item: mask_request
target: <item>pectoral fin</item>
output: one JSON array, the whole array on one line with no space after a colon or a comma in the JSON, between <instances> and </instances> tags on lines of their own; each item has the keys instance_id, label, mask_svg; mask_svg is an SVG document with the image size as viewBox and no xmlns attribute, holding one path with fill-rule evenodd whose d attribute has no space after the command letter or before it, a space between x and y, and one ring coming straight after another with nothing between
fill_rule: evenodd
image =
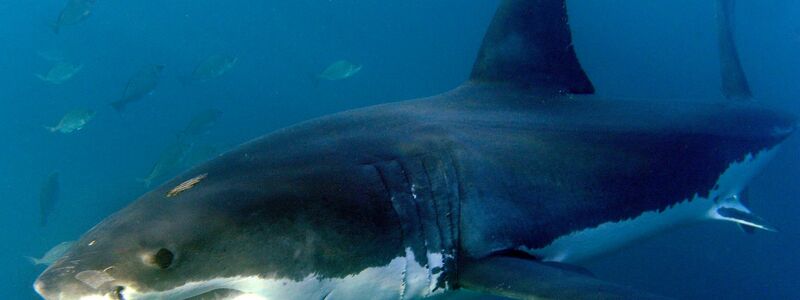
<instances>
[{"instance_id":1,"label":"pectoral fin","mask_svg":"<svg viewBox=\"0 0 800 300\"><path fill-rule=\"evenodd\" d=\"M747 211L731 207L722 206L716 209L714 217L716 219L734 222L739 224L745 232L751 233L755 229L757 229L775 232L777 230L760 217L753 214Z\"/></svg>"},{"instance_id":2,"label":"pectoral fin","mask_svg":"<svg viewBox=\"0 0 800 300\"><path fill-rule=\"evenodd\" d=\"M740 229L745 233L748 234L754 234L757 228L752 227L747 225L739 224L738 224Z\"/></svg>"},{"instance_id":3,"label":"pectoral fin","mask_svg":"<svg viewBox=\"0 0 800 300\"><path fill-rule=\"evenodd\" d=\"M668 299L663 297L641 292L621 285L605 282L588 275L584 272L577 272L575 267L559 267L550 263L543 263L526 259L502 256L500 257L491 257L465 264L459 272L459 283L463 288L487 294L515 299Z\"/></svg>"}]
</instances>

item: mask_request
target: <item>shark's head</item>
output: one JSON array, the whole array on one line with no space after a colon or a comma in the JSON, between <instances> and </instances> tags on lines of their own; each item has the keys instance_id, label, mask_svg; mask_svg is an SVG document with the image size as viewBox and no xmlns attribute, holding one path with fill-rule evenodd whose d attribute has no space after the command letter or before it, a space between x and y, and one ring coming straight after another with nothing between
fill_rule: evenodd
<instances>
[{"instance_id":1,"label":"shark's head","mask_svg":"<svg viewBox=\"0 0 800 300\"><path fill-rule=\"evenodd\" d=\"M150 192L126 208L114 214L87 232L70 251L40 275L34 285L35 290L47 300L94 299L185 299L208 294L258 295L272 299L323 298L346 280L358 279L361 285L385 282L385 278L369 275L368 269L385 267L406 253L400 243L400 228L389 201L375 201L376 195L349 181L358 170L338 169L329 165L322 170L313 168L320 162L305 158L308 164L293 165L292 159L256 143L237 151L230 152Z\"/></svg>"},{"instance_id":2,"label":"shark's head","mask_svg":"<svg viewBox=\"0 0 800 300\"><path fill-rule=\"evenodd\" d=\"M202 212L181 205L175 201L177 197L158 197L154 191L135 204L112 216L85 234L76 245L39 277L34 286L37 292L47 299L129 299L125 295L135 292L142 293L167 290L182 284L174 282L192 270L197 271L204 264L222 269L242 266L230 257L243 254L236 250L228 249L231 253L226 253L226 249L236 242L224 237L226 227L233 228L240 226L223 214L212 215L209 211ZM156 198L162 198L161 212L150 208ZM201 265L200 260L206 260Z\"/></svg>"}]
</instances>

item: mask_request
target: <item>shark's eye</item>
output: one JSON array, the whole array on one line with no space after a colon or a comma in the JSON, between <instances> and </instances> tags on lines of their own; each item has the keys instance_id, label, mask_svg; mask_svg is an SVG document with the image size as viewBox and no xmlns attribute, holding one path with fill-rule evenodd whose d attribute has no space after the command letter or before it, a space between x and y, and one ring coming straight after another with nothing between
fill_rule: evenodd
<instances>
[{"instance_id":1,"label":"shark's eye","mask_svg":"<svg viewBox=\"0 0 800 300\"><path fill-rule=\"evenodd\" d=\"M162 269L166 269L170 267L172 263L174 258L174 254L169 250L164 248L160 248L155 254L152 258L152 262L157 266Z\"/></svg>"}]
</instances>

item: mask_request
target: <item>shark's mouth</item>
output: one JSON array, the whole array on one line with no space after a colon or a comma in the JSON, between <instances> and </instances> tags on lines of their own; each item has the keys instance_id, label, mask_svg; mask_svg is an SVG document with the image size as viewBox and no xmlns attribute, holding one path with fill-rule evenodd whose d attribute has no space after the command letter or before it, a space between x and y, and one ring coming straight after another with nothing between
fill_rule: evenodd
<instances>
[{"instance_id":1,"label":"shark's mouth","mask_svg":"<svg viewBox=\"0 0 800 300\"><path fill-rule=\"evenodd\" d=\"M177 298L174 299L187 300L263 300L266 299L258 295L250 294L234 289L224 288L217 288L194 296ZM122 289L119 292L111 293L104 296L97 295L93 295L80 297L80 300L127 300ZM160 299L160 297L146 296L143 297L135 296L131 299Z\"/></svg>"},{"instance_id":2,"label":"shark's mouth","mask_svg":"<svg viewBox=\"0 0 800 300\"><path fill-rule=\"evenodd\" d=\"M202 281L189 282L168 290L160 291L137 291L133 286L123 290L119 299L130 300L181 299L184 300L256 300L277 299L281 300L296 299L358 299L368 293L372 299L424 298L446 292L447 288L438 288L438 278L443 269L445 255L440 253L428 253L428 264L420 264L416 259L412 250L407 247L405 255L397 257L384 266L367 268L357 273L338 278L321 278L311 274L300 280L284 278L266 278L254 275L250 276L220 277Z\"/></svg>"},{"instance_id":3,"label":"shark's mouth","mask_svg":"<svg viewBox=\"0 0 800 300\"><path fill-rule=\"evenodd\" d=\"M182 300L220 300L224 299L235 300L255 299L254 296L249 295L244 292L235 289L225 288L219 288L201 294L193 297L185 298Z\"/></svg>"},{"instance_id":4,"label":"shark's mouth","mask_svg":"<svg viewBox=\"0 0 800 300\"><path fill-rule=\"evenodd\" d=\"M199 282L186 286L179 287L175 289L159 292L139 292L134 289L123 290L116 299L113 294L109 299L120 300L142 300L169 299L192 300L263 300L268 299L261 296L236 288L237 284L233 281L221 280L212 280L207 282Z\"/></svg>"}]
</instances>

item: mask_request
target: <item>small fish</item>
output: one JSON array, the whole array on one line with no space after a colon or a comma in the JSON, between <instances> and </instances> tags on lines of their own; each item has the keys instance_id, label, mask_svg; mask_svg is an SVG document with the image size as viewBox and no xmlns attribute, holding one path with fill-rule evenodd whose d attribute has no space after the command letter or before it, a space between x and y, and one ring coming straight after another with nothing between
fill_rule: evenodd
<instances>
[{"instance_id":1,"label":"small fish","mask_svg":"<svg viewBox=\"0 0 800 300\"><path fill-rule=\"evenodd\" d=\"M362 66L345 60L340 60L333 63L324 70L316 76L320 79L332 81L346 79L355 75L361 70Z\"/></svg>"},{"instance_id":2,"label":"small fish","mask_svg":"<svg viewBox=\"0 0 800 300\"><path fill-rule=\"evenodd\" d=\"M76 131L82 130L88 122L92 120L96 114L94 110L88 109L76 109L70 111L64 115L56 126L50 127L45 125L45 128L51 132L58 132L67 134Z\"/></svg>"},{"instance_id":3,"label":"small fish","mask_svg":"<svg viewBox=\"0 0 800 300\"><path fill-rule=\"evenodd\" d=\"M93 7L96 1L94 0L68 0L67 4L61 11L56 21L50 26L56 35L60 30L60 28L66 25L73 25L78 24L90 16Z\"/></svg>"},{"instance_id":4,"label":"small fish","mask_svg":"<svg viewBox=\"0 0 800 300\"><path fill-rule=\"evenodd\" d=\"M169 191L166 195L168 198L176 196L183 192L192 188L208 176L207 172L203 174L199 175L183 182Z\"/></svg>"},{"instance_id":5,"label":"small fish","mask_svg":"<svg viewBox=\"0 0 800 300\"><path fill-rule=\"evenodd\" d=\"M40 192L39 198L40 210L40 225L45 226L47 221L47 218L53 210L58 199L59 191L59 172L55 171L48 175L48 176L42 185Z\"/></svg>"},{"instance_id":6,"label":"small fish","mask_svg":"<svg viewBox=\"0 0 800 300\"><path fill-rule=\"evenodd\" d=\"M153 166L147 177L138 180L144 183L146 187L150 187L154 181L155 181L173 173L180 167L191 145L180 138L178 138L169 145L167 147L161 154L159 158Z\"/></svg>"},{"instance_id":7,"label":"small fish","mask_svg":"<svg viewBox=\"0 0 800 300\"><path fill-rule=\"evenodd\" d=\"M237 57L222 55L215 55L207 58L196 67L192 73L191 78L194 81L207 81L221 76L232 69L238 61Z\"/></svg>"},{"instance_id":8,"label":"small fish","mask_svg":"<svg viewBox=\"0 0 800 300\"><path fill-rule=\"evenodd\" d=\"M64 255L76 242L74 241L67 241L58 244L46 252L41 258L27 257L34 265L45 265L49 266Z\"/></svg>"},{"instance_id":9,"label":"small fish","mask_svg":"<svg viewBox=\"0 0 800 300\"><path fill-rule=\"evenodd\" d=\"M61 84L70 79L75 75L82 69L83 65L76 65L66 62L58 62L48 71L46 75L36 74L37 77L43 81L48 82L54 84Z\"/></svg>"},{"instance_id":10,"label":"small fish","mask_svg":"<svg viewBox=\"0 0 800 300\"><path fill-rule=\"evenodd\" d=\"M193 116L193 117L184 129L180 133L181 137L187 138L197 136L202 134L208 131L218 120L222 114L221 110L213 109L208 109L201 112Z\"/></svg>"},{"instance_id":11,"label":"small fish","mask_svg":"<svg viewBox=\"0 0 800 300\"><path fill-rule=\"evenodd\" d=\"M182 168L187 169L196 165L198 165L218 156L221 152L218 147L212 145L206 144L202 144L200 145L193 145L186 155L183 161Z\"/></svg>"},{"instance_id":12,"label":"small fish","mask_svg":"<svg viewBox=\"0 0 800 300\"><path fill-rule=\"evenodd\" d=\"M120 100L111 103L112 107L119 112L123 111L128 104L139 100L153 92L157 85L159 80L160 74L164 67L163 65L149 65L138 70L128 81L122 96Z\"/></svg>"}]
</instances>

